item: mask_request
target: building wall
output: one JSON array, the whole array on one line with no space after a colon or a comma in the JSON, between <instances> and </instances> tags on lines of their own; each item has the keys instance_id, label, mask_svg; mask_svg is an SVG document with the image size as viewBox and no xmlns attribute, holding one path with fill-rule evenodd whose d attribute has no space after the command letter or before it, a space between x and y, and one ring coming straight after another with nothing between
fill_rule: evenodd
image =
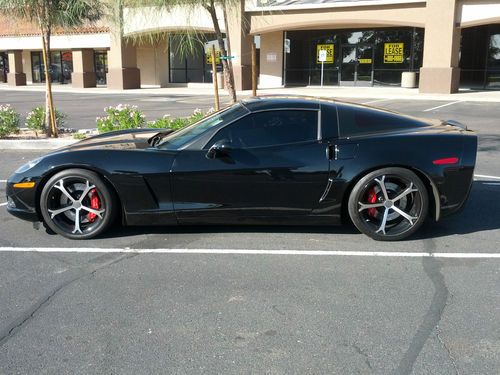
<instances>
[{"instance_id":1,"label":"building wall","mask_svg":"<svg viewBox=\"0 0 500 375\"><path fill-rule=\"evenodd\" d=\"M168 57L167 43L165 39L162 43L143 43L137 47L137 66L140 71L141 85L154 86L166 87L168 84L168 70L169 72Z\"/></svg>"},{"instance_id":2,"label":"building wall","mask_svg":"<svg viewBox=\"0 0 500 375\"><path fill-rule=\"evenodd\" d=\"M457 78L460 74L458 59L461 29L490 24L500 24L500 0L324 0L320 1L292 0L242 0L243 2L229 11L229 30L233 43L233 54L238 88L246 88L249 75L249 54L251 39L248 35L261 35L262 43L260 53L260 87L280 87L283 83L283 65L286 58L283 54L283 35L285 31L302 30L375 29L391 27L414 27L425 28L424 62L420 73L424 76L423 87L430 92L444 92L456 90ZM56 29L52 41L52 48L56 50L79 49L111 49L109 55L110 77L114 88L138 87L142 84L165 86L168 82L168 53L161 48L145 45L134 46L118 37L112 40L112 25L100 24L95 26L87 26L68 34ZM204 9L195 7L188 10L179 8L164 10L153 8L125 9L124 14L125 23L124 28L125 35L138 35L150 32L169 34L180 30L193 29L203 32L213 32L213 26L209 15ZM41 49L41 41L33 25L14 22L8 18L0 18L0 51L22 50L23 69L28 82L32 81L30 51ZM224 25L222 12L218 9L218 17L223 29Z\"/></svg>"}]
</instances>

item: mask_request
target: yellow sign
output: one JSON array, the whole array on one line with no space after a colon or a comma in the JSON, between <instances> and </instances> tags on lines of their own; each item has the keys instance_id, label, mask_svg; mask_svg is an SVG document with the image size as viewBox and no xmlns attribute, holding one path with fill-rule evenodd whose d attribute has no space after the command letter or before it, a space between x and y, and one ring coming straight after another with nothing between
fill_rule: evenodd
<instances>
[{"instance_id":1,"label":"yellow sign","mask_svg":"<svg viewBox=\"0 0 500 375\"><path fill-rule=\"evenodd\" d=\"M212 54L211 50L209 50L205 52L206 60L206 64L212 65ZM221 52L218 50L216 50L216 64L220 64L220 60Z\"/></svg>"},{"instance_id":2,"label":"yellow sign","mask_svg":"<svg viewBox=\"0 0 500 375\"><path fill-rule=\"evenodd\" d=\"M321 63L320 55L320 51L324 50L325 52L326 50L326 59L324 59L324 64L333 64L334 62L334 44L318 44L317 47L317 63Z\"/></svg>"},{"instance_id":3,"label":"yellow sign","mask_svg":"<svg viewBox=\"0 0 500 375\"><path fill-rule=\"evenodd\" d=\"M372 64L372 59L366 58L364 59L360 59L358 60L360 64Z\"/></svg>"},{"instance_id":4,"label":"yellow sign","mask_svg":"<svg viewBox=\"0 0 500 375\"><path fill-rule=\"evenodd\" d=\"M385 43L384 46L384 63L403 63L404 61L404 43Z\"/></svg>"}]
</instances>

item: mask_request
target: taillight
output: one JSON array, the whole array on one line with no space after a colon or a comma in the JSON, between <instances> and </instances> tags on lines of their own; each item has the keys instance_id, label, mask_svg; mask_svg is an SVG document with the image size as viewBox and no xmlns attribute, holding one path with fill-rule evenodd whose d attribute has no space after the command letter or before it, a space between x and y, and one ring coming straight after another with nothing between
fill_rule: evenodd
<instances>
[{"instance_id":1,"label":"taillight","mask_svg":"<svg viewBox=\"0 0 500 375\"><path fill-rule=\"evenodd\" d=\"M457 164L459 160L459 158L457 157L448 157L450 158L445 158L434 160L433 163L435 165L444 165Z\"/></svg>"}]
</instances>

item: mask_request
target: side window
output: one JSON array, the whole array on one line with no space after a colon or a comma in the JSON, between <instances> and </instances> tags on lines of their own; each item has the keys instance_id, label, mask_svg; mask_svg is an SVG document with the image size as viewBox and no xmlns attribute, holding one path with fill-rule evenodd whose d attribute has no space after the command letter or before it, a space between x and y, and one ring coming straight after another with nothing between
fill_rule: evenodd
<instances>
[{"instance_id":1,"label":"side window","mask_svg":"<svg viewBox=\"0 0 500 375\"><path fill-rule=\"evenodd\" d=\"M408 116L391 113L381 110L343 105L338 105L338 109L340 126L340 137L352 136L377 132L416 128L428 126L426 123Z\"/></svg>"},{"instance_id":2,"label":"side window","mask_svg":"<svg viewBox=\"0 0 500 375\"><path fill-rule=\"evenodd\" d=\"M277 111L266 111L251 114L220 130L211 140L207 146L209 147L219 140L226 139L231 142L234 148L247 148L260 147L317 140L318 118L318 112L311 110L279 110Z\"/></svg>"}]
</instances>

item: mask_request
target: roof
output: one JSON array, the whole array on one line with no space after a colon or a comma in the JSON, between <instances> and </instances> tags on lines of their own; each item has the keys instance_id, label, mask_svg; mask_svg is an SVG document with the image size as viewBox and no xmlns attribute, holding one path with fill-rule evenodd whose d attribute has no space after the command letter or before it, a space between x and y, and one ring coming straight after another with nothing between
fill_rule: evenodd
<instances>
[{"instance_id":1,"label":"roof","mask_svg":"<svg viewBox=\"0 0 500 375\"><path fill-rule=\"evenodd\" d=\"M13 37L34 36L38 36L40 32L35 24L25 21L10 18L0 14L0 37ZM109 33L109 27L102 22L96 24L83 26L69 30L65 30L58 28L54 29L52 33L54 35L90 34L103 33Z\"/></svg>"}]
</instances>

